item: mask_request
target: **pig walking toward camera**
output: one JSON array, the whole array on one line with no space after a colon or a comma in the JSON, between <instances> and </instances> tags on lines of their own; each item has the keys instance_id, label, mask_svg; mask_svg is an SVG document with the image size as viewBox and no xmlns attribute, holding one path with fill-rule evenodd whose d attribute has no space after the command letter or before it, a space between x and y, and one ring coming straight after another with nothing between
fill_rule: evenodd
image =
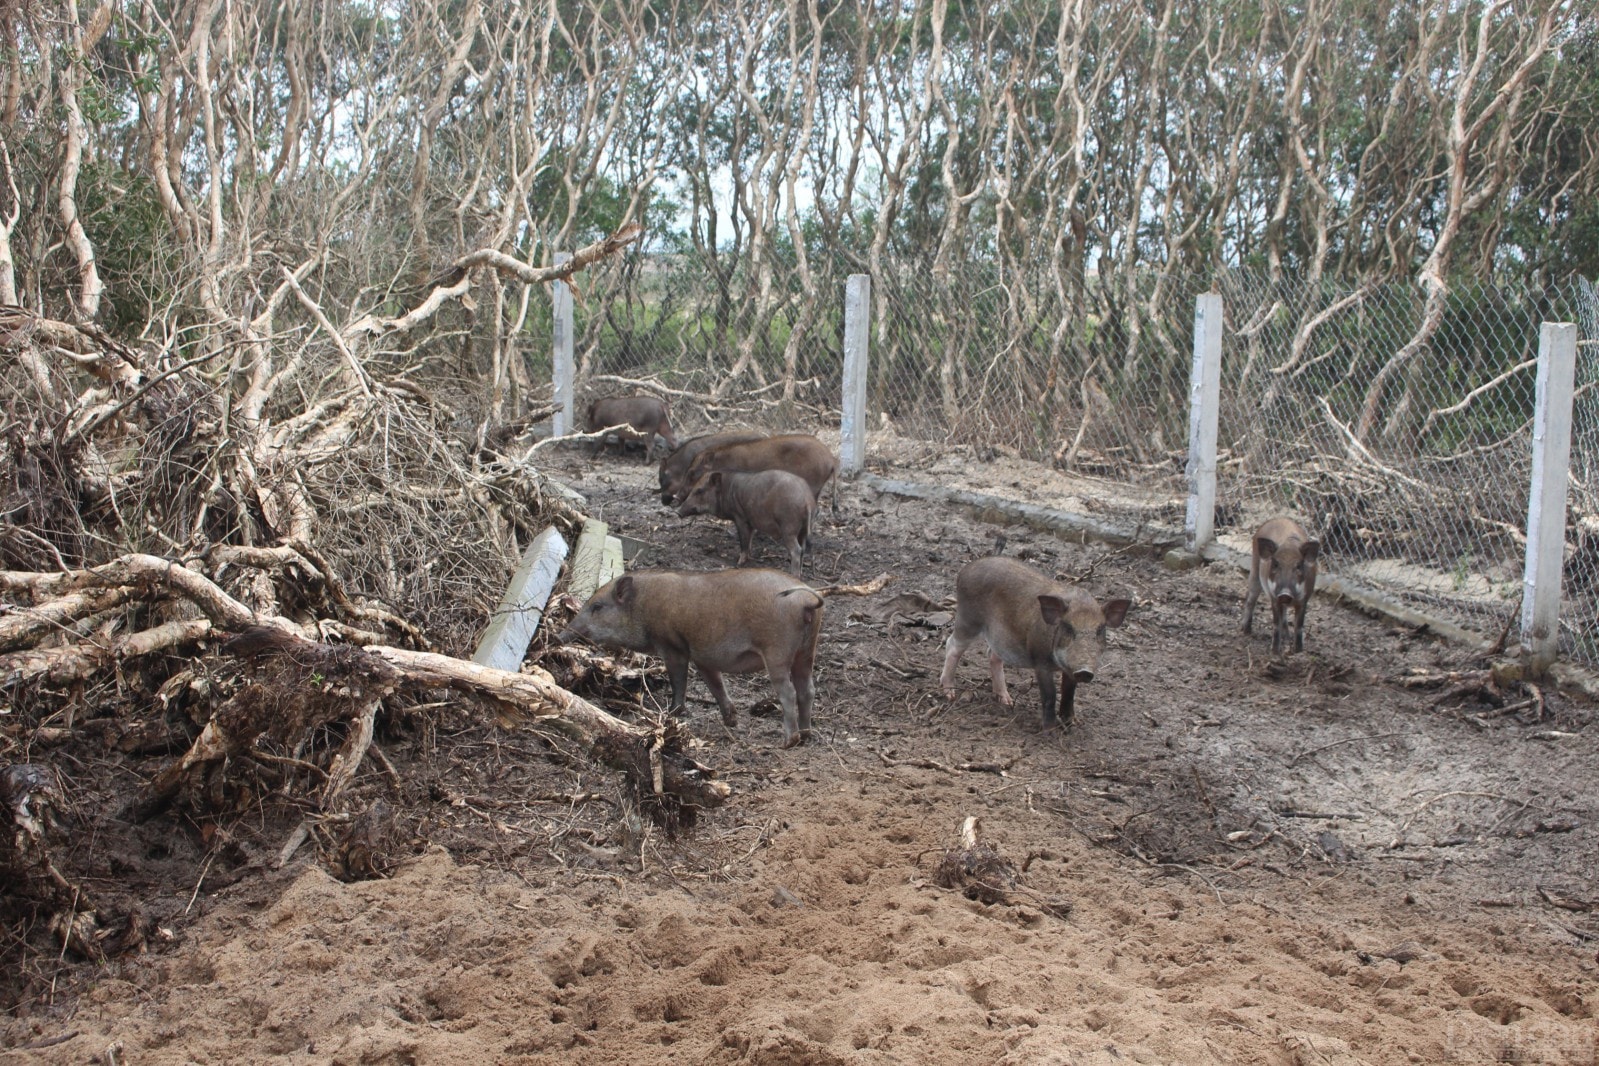
<instances>
[{"instance_id":1,"label":"pig walking toward camera","mask_svg":"<svg viewBox=\"0 0 1599 1066\"><path fill-rule=\"evenodd\" d=\"M783 470L737 473L717 470L706 474L689 493L677 511L683 517L705 514L733 521L740 550L737 566L749 562L754 533L759 531L782 543L789 551L791 572L797 577L803 573L803 554L808 542L815 500L808 485L802 478Z\"/></svg>"},{"instance_id":2,"label":"pig walking toward camera","mask_svg":"<svg viewBox=\"0 0 1599 1066\"><path fill-rule=\"evenodd\" d=\"M1003 706L1013 706L1004 675L1005 665L1033 668L1038 681L1042 704L1042 724L1047 729L1056 723L1057 670L1062 674L1059 689L1059 722L1066 727L1072 722L1076 686L1091 681L1097 671L1108 628L1121 627L1131 604L1127 598L1112 599L1102 606L1088 592L1056 583L1022 563L1000 557L988 557L968 563L957 576L954 628L948 642L940 684L949 699L955 696L955 668L966 649L979 635L987 641L994 694Z\"/></svg>"},{"instance_id":3,"label":"pig walking toward camera","mask_svg":"<svg viewBox=\"0 0 1599 1066\"><path fill-rule=\"evenodd\" d=\"M1270 596L1274 629L1272 650L1275 655L1282 653L1288 634L1287 612L1290 605L1295 611L1293 650L1303 651L1304 623L1309 601L1314 591L1318 568L1319 542L1311 538L1299 524L1285 517L1278 517L1261 524L1253 539L1252 559L1242 627L1245 633L1251 632L1256 604L1263 591Z\"/></svg>"},{"instance_id":4,"label":"pig walking toward camera","mask_svg":"<svg viewBox=\"0 0 1599 1066\"><path fill-rule=\"evenodd\" d=\"M688 665L695 664L716 700L724 723L730 727L737 718L722 681L722 673L748 673L764 670L772 681L783 709L784 748L802 743L811 729L814 660L822 619L823 596L794 578L775 570L753 569L698 573L654 571L622 575L598 590L560 635L562 642L582 637L597 643L652 653L664 658L672 691L671 710L679 713L685 704Z\"/></svg>"}]
</instances>

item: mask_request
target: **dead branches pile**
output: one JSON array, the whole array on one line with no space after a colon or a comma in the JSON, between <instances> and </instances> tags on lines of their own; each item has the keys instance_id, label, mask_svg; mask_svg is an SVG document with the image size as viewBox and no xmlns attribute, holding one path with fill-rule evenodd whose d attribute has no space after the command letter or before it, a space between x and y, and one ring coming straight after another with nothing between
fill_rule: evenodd
<instances>
[{"instance_id":1,"label":"dead branches pile","mask_svg":"<svg viewBox=\"0 0 1599 1066\"><path fill-rule=\"evenodd\" d=\"M474 707L503 723L556 719L593 759L624 772L636 808L670 828L691 824L696 810L723 802L729 788L683 753L687 740L669 725L627 723L559 686L547 673L492 670L465 660L527 539L552 524L569 529L583 519L572 499L482 421L439 398L450 390L417 384L415 354L378 347L426 321L425 313L335 326L291 272L255 319L220 328L185 354L134 350L93 329L2 306L0 313L0 728L0 756L11 823L0 856L10 895L61 921L60 944L82 954L107 925L90 895L56 863L49 812L72 805L73 777L43 750L91 736L120 752L162 756L158 766L126 775L109 817L134 825L165 817L199 828L209 847L228 834L217 826L272 799L287 834L271 851L286 858L318 829L344 827L316 838L343 876L374 876L385 868L392 819L352 808L351 786L370 755L398 785L396 769L374 744L380 716L419 707ZM634 237L630 232L583 250L579 264L610 254ZM303 311L298 329L274 319ZM523 277L526 264L495 264Z\"/></svg>"}]
</instances>

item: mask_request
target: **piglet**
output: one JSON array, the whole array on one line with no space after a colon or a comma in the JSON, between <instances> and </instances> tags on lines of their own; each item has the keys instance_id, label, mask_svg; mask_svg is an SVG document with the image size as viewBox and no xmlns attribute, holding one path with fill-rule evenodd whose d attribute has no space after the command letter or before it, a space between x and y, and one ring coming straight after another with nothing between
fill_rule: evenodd
<instances>
[{"instance_id":1,"label":"piglet","mask_svg":"<svg viewBox=\"0 0 1599 1066\"><path fill-rule=\"evenodd\" d=\"M620 576L596 591L559 637L566 642L581 636L596 643L656 654L665 660L672 693L671 711L680 712L685 703L688 665L695 664L715 698L724 724L731 726L737 720L721 674L765 671L773 682L783 709L784 748L804 742L811 728L814 659L822 620L823 597L800 581L773 569L750 569L701 573L648 571Z\"/></svg>"},{"instance_id":2,"label":"piglet","mask_svg":"<svg viewBox=\"0 0 1599 1066\"><path fill-rule=\"evenodd\" d=\"M1121 627L1131 604L1127 598L1112 599L1102 606L1087 592L1055 582L1022 563L1001 557L986 557L967 564L957 576L954 628L948 642L940 684L949 699L955 696L955 669L967 646L980 635L987 642L994 694L1003 706L1013 706L1005 681L1004 666L1031 667L1037 676L1042 704L1042 724L1046 729L1056 724L1056 670L1061 671L1059 722L1066 727L1072 722L1076 686L1091 681L1099 665L1108 628Z\"/></svg>"},{"instance_id":3,"label":"piglet","mask_svg":"<svg viewBox=\"0 0 1599 1066\"><path fill-rule=\"evenodd\" d=\"M650 458L655 438L658 434L670 449L677 449L678 443L670 423L670 408L667 402L656 397L635 395L605 397L594 400L589 407L587 421L588 432L595 433L613 427L625 427L617 431L624 453L630 440L644 443L646 462ZM600 437L594 455L599 455L605 447L606 437Z\"/></svg>"},{"instance_id":4,"label":"piglet","mask_svg":"<svg viewBox=\"0 0 1599 1066\"><path fill-rule=\"evenodd\" d=\"M1314 591L1318 568L1319 542L1309 536L1302 526L1289 518L1278 517L1261 524L1253 539L1252 559L1242 627L1245 633L1251 632L1256 604L1263 590L1270 594L1274 627L1272 652L1281 654L1288 635L1287 611L1290 606L1294 609L1294 651L1303 651L1304 622L1308 603Z\"/></svg>"},{"instance_id":5,"label":"piglet","mask_svg":"<svg viewBox=\"0 0 1599 1066\"><path fill-rule=\"evenodd\" d=\"M705 514L733 521L740 550L737 566L749 562L754 532L759 531L782 543L789 552L792 573L799 577L803 571L803 552L807 547L815 499L807 483L797 475L781 470L741 473L716 470L704 475L689 493L677 511L683 517Z\"/></svg>"}]
</instances>

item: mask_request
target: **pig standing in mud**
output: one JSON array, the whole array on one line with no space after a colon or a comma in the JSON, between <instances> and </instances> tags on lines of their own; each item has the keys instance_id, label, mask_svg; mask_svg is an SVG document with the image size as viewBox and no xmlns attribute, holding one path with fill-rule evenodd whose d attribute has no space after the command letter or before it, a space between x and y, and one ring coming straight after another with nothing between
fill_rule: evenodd
<instances>
[{"instance_id":1,"label":"pig standing in mud","mask_svg":"<svg viewBox=\"0 0 1599 1066\"><path fill-rule=\"evenodd\" d=\"M649 460L653 449L655 436L660 435L671 450L678 446L670 424L670 409L668 403L656 397L634 395L603 397L592 402L588 408L587 431L593 434L614 426L628 427L617 431L623 452L630 441L642 442L645 447L645 460ZM596 443L595 456L601 455L605 447L606 438L602 436Z\"/></svg>"},{"instance_id":2,"label":"pig standing in mud","mask_svg":"<svg viewBox=\"0 0 1599 1066\"><path fill-rule=\"evenodd\" d=\"M802 478L783 470L769 470L750 473L738 473L715 470L705 475L691 490L677 511L682 518L705 514L733 521L740 550L737 566L749 562L754 532L760 531L783 544L789 552L791 572L796 576L803 574L803 553L808 543L811 519L816 503L810 488Z\"/></svg>"},{"instance_id":3,"label":"pig standing in mud","mask_svg":"<svg viewBox=\"0 0 1599 1066\"><path fill-rule=\"evenodd\" d=\"M711 471L752 472L767 470L785 470L803 479L809 486L814 497L819 501L822 490L831 479L835 482L830 506L835 516L838 512L836 478L839 464L832 452L815 436L807 434L785 434L747 442L723 444L703 451L688 467L687 484L692 486Z\"/></svg>"},{"instance_id":4,"label":"pig standing in mud","mask_svg":"<svg viewBox=\"0 0 1599 1066\"><path fill-rule=\"evenodd\" d=\"M696 436L686 441L679 447L662 459L658 474L662 505L676 506L690 487L688 472L690 465L701 452L720 445L764 439L764 434L752 431L734 430Z\"/></svg>"},{"instance_id":5,"label":"pig standing in mud","mask_svg":"<svg viewBox=\"0 0 1599 1066\"><path fill-rule=\"evenodd\" d=\"M1091 681L1099 664L1108 628L1121 627L1131 603L1127 598L1110 600L1102 607L1088 592L1058 584L1024 564L1001 557L986 557L967 564L957 576L954 628L948 642L940 684L949 699L955 696L955 669L967 646L980 635L987 641L994 694L1003 706L1013 706L1004 675L1005 664L1034 669L1042 701L1042 724L1047 729L1056 723L1056 670L1062 672L1058 718L1064 727L1072 722L1076 686Z\"/></svg>"},{"instance_id":6,"label":"pig standing in mud","mask_svg":"<svg viewBox=\"0 0 1599 1066\"><path fill-rule=\"evenodd\" d=\"M1314 591L1318 568L1319 542L1309 536L1302 526L1289 518L1279 517L1262 523L1253 539L1252 559L1242 628L1245 633L1251 632L1256 604L1263 590L1270 595L1274 628L1272 652L1281 654L1288 635L1287 611L1290 606L1294 609L1293 651L1303 651L1304 622L1308 603Z\"/></svg>"},{"instance_id":7,"label":"pig standing in mud","mask_svg":"<svg viewBox=\"0 0 1599 1066\"><path fill-rule=\"evenodd\" d=\"M811 728L814 658L822 620L823 596L790 576L767 568L700 573L659 571L622 575L603 587L584 605L559 638L566 642L579 635L595 642L654 654L664 658L672 691L671 710L678 713L685 704L688 665L695 664L716 699L724 724L731 726L737 718L722 681L722 673L749 673L764 669L773 682L783 709L784 748L804 742Z\"/></svg>"}]
</instances>

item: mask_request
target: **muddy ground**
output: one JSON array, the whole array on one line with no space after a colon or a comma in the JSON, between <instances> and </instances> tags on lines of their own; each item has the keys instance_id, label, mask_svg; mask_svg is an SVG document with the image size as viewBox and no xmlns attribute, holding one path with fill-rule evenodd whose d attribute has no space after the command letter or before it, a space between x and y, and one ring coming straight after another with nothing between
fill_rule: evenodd
<instances>
[{"instance_id":1,"label":"muddy ground","mask_svg":"<svg viewBox=\"0 0 1599 1066\"><path fill-rule=\"evenodd\" d=\"M691 725L736 795L683 839L667 840L622 806L615 776L588 768L561 737L525 729L506 734L455 707L395 714L378 735L396 776L369 767L359 788L396 809L405 856L388 880L341 883L308 853L280 872L270 868L288 825L265 808L224 827L227 847L192 824L128 827L121 868L163 930L143 954L98 967L66 967L10 1014L0 1062L668 1063L1204 1063L1599 1062L1599 758L1593 708L1574 695L1543 689L1543 715L1445 694L1487 667L1459 647L1328 604L1314 606L1303 656L1273 660L1267 635L1237 632L1243 575L1217 567L1175 574L1136 550L1085 545L846 485L841 516L818 529L810 579L815 583L897 576L879 598L828 603L814 742L785 752L768 683L752 676L730 684L742 721L724 732L702 682L691 680ZM1004 553L1136 602L1066 735L1040 732L1035 681L1011 671L1014 710L994 704L980 647L967 654L953 705L936 692L944 612L875 617L872 609L911 589L942 601L962 563L993 550L1002 536ZM683 522L659 507L651 467L571 453L556 464L601 518L651 546L636 565L714 568L733 561L731 533L706 518ZM1018 870L1019 887L998 903L939 885L940 864L967 817L978 817L977 838ZM1048 503L1050 476L995 487ZM664 678L635 698L658 707ZM763 562L783 565L777 546L760 542ZM928 476L911 461L892 476Z\"/></svg>"}]
</instances>

